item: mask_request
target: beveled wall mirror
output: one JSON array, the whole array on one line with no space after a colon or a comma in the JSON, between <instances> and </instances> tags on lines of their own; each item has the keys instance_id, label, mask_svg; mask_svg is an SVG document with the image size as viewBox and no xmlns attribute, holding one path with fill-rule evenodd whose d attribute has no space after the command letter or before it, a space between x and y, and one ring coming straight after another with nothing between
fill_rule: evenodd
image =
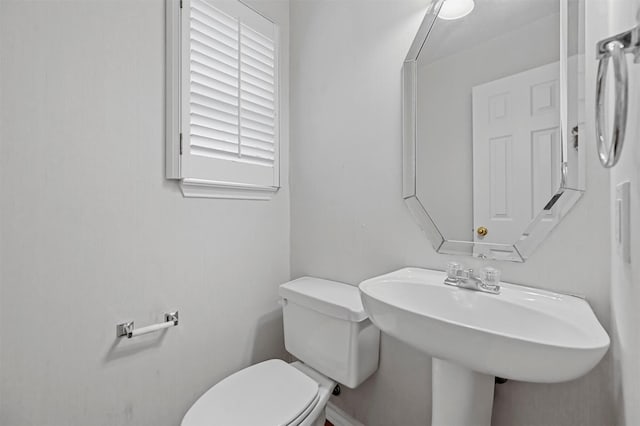
<instances>
[{"instance_id":1,"label":"beveled wall mirror","mask_svg":"<svg viewBox=\"0 0 640 426\"><path fill-rule=\"evenodd\" d=\"M584 148L580 142L584 111L584 0L436 0L430 4L403 67L403 196L410 210L438 252L523 262L562 219L584 192ZM455 19L443 12L452 2L459 2L474 8L465 16Z\"/></svg>"}]
</instances>

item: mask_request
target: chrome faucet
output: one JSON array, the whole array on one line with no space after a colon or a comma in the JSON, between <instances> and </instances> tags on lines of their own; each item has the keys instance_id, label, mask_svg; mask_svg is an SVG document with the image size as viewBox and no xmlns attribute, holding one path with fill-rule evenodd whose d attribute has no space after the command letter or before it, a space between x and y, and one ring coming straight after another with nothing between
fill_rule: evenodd
<instances>
[{"instance_id":1,"label":"chrome faucet","mask_svg":"<svg viewBox=\"0 0 640 426\"><path fill-rule=\"evenodd\" d=\"M444 281L445 284L467 289L494 294L500 294L500 271L494 268L487 267L483 269L480 276L474 274L473 269L465 269L459 264L455 262L450 262L447 266L447 276Z\"/></svg>"}]
</instances>

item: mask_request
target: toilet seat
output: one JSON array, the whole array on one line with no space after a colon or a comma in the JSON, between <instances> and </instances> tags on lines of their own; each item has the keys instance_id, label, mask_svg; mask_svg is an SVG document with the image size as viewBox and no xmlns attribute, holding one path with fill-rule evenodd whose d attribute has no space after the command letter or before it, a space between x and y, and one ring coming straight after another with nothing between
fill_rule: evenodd
<instances>
[{"instance_id":1,"label":"toilet seat","mask_svg":"<svg viewBox=\"0 0 640 426\"><path fill-rule=\"evenodd\" d=\"M314 399L304 411L295 419L290 423L286 426L300 426L304 420L305 420L318 404L320 400L321 396L319 392L318 393Z\"/></svg>"},{"instance_id":2,"label":"toilet seat","mask_svg":"<svg viewBox=\"0 0 640 426\"><path fill-rule=\"evenodd\" d=\"M231 375L212 387L198 399L185 416L181 424L183 426L210 426L216 424L228 426L254 426L258 425L273 426L298 426L313 411L320 399L319 391L320 385L308 376L281 360L273 359L251 366Z\"/></svg>"}]
</instances>

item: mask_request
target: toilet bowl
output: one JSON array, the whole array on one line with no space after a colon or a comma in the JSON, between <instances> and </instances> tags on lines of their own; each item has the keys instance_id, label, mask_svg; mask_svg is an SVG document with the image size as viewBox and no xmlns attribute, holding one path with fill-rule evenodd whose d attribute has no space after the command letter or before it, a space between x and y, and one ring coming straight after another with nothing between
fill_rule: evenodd
<instances>
[{"instance_id":1,"label":"toilet bowl","mask_svg":"<svg viewBox=\"0 0 640 426\"><path fill-rule=\"evenodd\" d=\"M356 387L377 370L379 349L379 331L370 321L362 306L358 288L342 283L310 277L303 277L280 286L279 293L282 299L285 348L299 360L289 364L281 360L273 359L250 366L227 377L213 386L196 401L183 418L181 426L323 426L325 422L325 407L337 382L351 388Z\"/></svg>"}]
</instances>

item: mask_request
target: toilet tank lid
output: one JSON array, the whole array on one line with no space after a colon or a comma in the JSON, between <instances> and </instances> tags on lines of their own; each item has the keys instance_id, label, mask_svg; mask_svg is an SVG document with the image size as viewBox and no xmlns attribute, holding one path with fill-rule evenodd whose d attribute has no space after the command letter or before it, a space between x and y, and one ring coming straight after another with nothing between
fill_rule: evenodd
<instances>
[{"instance_id":1,"label":"toilet tank lid","mask_svg":"<svg viewBox=\"0 0 640 426\"><path fill-rule=\"evenodd\" d=\"M363 307L358 287L343 283L307 276L280 285L279 293L281 297L302 306L330 316L344 320L355 322L360 322L368 318L368 316Z\"/></svg>"}]
</instances>

